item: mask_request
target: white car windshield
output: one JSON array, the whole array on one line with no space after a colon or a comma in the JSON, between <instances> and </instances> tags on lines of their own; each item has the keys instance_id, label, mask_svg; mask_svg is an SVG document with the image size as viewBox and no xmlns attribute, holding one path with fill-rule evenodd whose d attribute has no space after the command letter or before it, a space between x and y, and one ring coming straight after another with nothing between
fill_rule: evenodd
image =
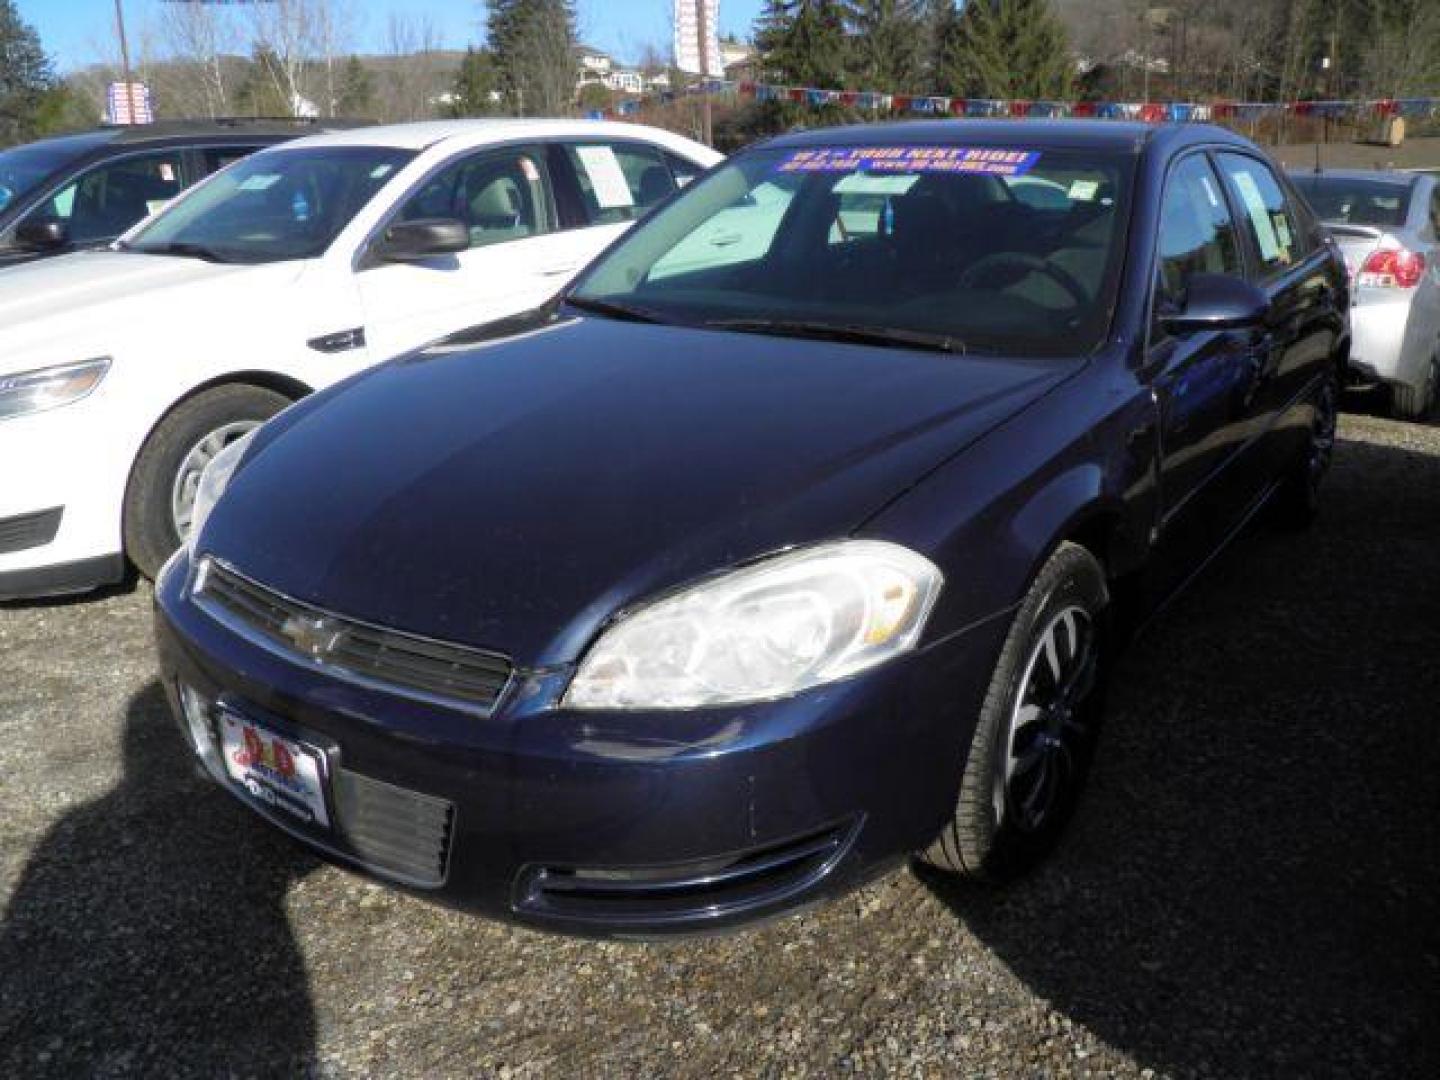
<instances>
[{"instance_id":1,"label":"white car windshield","mask_svg":"<svg viewBox=\"0 0 1440 1080\"><path fill-rule=\"evenodd\" d=\"M1082 355L1107 335L1123 256L1133 155L1029 148L886 145L766 149L745 154L713 171L651 217L596 263L568 298L574 307L626 317L754 332L815 336L860 334L901 344L1041 355Z\"/></svg>"},{"instance_id":2,"label":"white car windshield","mask_svg":"<svg viewBox=\"0 0 1440 1080\"><path fill-rule=\"evenodd\" d=\"M123 246L124 250L156 254L175 254L228 262L258 263L317 257L389 179L415 155L411 151L379 147L325 147L271 150L248 157L221 172L151 221Z\"/></svg>"}]
</instances>

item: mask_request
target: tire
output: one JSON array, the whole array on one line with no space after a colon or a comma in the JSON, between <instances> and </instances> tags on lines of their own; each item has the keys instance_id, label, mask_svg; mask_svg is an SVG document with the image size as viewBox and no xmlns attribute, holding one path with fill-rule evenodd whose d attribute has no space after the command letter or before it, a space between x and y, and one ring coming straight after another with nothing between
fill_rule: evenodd
<instances>
[{"instance_id":1,"label":"tire","mask_svg":"<svg viewBox=\"0 0 1440 1080\"><path fill-rule=\"evenodd\" d=\"M1313 525L1319 513L1321 488L1333 457L1339 398L1339 379L1333 375L1325 380L1317 395L1314 414L1306 443L1299 457L1282 481L1272 503L1274 521L1283 529L1301 532Z\"/></svg>"},{"instance_id":2,"label":"tire","mask_svg":"<svg viewBox=\"0 0 1440 1080\"><path fill-rule=\"evenodd\" d=\"M253 385L235 384L208 389L183 402L162 419L144 444L132 470L124 502L123 533L126 554L143 575L151 579L182 542L185 522L176 520L177 485L187 484L193 501L193 482L199 477L195 467L208 459L201 447L209 440L210 456L222 446L257 427L292 403L285 395Z\"/></svg>"},{"instance_id":3,"label":"tire","mask_svg":"<svg viewBox=\"0 0 1440 1080\"><path fill-rule=\"evenodd\" d=\"M1049 852L1072 814L1089 768L1103 710L1103 686L1109 642L1109 595L1102 567L1086 548L1066 542L1045 563L1022 603L1005 642L976 725L952 818L919 858L935 868L965 877L1000 882L1024 873ZM1031 711L1051 696L1045 693L1057 665L1064 683L1073 677L1072 693L1063 698L1055 694L1056 708ZM1054 644L1056 665L1049 664L1047 642ZM1053 786L1042 797L1043 771Z\"/></svg>"},{"instance_id":4,"label":"tire","mask_svg":"<svg viewBox=\"0 0 1440 1080\"><path fill-rule=\"evenodd\" d=\"M1440 382L1440 357L1432 357L1427 369L1422 385L1417 387L1401 384L1393 384L1393 409L1397 417L1410 421L1418 421L1426 419L1434 408L1438 382Z\"/></svg>"}]
</instances>

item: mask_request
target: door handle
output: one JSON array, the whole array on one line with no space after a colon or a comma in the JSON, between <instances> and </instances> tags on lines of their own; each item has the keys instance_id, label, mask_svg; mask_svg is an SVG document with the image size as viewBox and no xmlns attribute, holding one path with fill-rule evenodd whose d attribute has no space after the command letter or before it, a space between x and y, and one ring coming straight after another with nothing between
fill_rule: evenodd
<instances>
[{"instance_id":1,"label":"door handle","mask_svg":"<svg viewBox=\"0 0 1440 1080\"><path fill-rule=\"evenodd\" d=\"M724 247L733 245L737 243L742 239L742 235L736 232L717 235L711 238L710 241L711 246L720 247Z\"/></svg>"},{"instance_id":2,"label":"door handle","mask_svg":"<svg viewBox=\"0 0 1440 1080\"><path fill-rule=\"evenodd\" d=\"M559 276L572 273L578 269L579 263L568 263L566 264L553 266L544 268L539 271L542 276L548 277Z\"/></svg>"}]
</instances>

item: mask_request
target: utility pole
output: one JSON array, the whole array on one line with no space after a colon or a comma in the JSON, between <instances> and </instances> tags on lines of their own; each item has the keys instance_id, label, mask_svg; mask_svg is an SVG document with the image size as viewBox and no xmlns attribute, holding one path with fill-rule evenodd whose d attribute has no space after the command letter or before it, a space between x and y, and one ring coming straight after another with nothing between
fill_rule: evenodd
<instances>
[{"instance_id":1,"label":"utility pole","mask_svg":"<svg viewBox=\"0 0 1440 1080\"><path fill-rule=\"evenodd\" d=\"M708 147L713 145L712 105L708 85L710 73L709 65L707 13L707 0L695 0L699 41L699 56L701 73L702 107L702 140Z\"/></svg>"},{"instance_id":2,"label":"utility pole","mask_svg":"<svg viewBox=\"0 0 1440 1080\"><path fill-rule=\"evenodd\" d=\"M132 78L122 4L122 0L115 0L116 22L122 61L122 78L124 82L126 99L128 104L131 124L138 123L138 111Z\"/></svg>"}]
</instances>

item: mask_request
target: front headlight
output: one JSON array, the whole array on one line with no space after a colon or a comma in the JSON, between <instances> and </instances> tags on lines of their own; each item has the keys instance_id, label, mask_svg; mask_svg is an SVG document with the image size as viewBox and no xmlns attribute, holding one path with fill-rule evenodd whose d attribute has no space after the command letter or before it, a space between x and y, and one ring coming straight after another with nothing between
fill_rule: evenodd
<instances>
[{"instance_id":1,"label":"front headlight","mask_svg":"<svg viewBox=\"0 0 1440 1080\"><path fill-rule=\"evenodd\" d=\"M581 709L689 708L776 699L865 670L915 646L944 580L940 572L927 558L896 544L871 539L833 542L780 555L702 583L626 614L604 631L585 656L566 695L565 705Z\"/></svg>"},{"instance_id":2,"label":"front headlight","mask_svg":"<svg viewBox=\"0 0 1440 1080\"><path fill-rule=\"evenodd\" d=\"M234 440L217 453L204 468L197 485L186 542L191 545L199 534L218 500L228 485L255 432L253 431Z\"/></svg>"},{"instance_id":3,"label":"front headlight","mask_svg":"<svg viewBox=\"0 0 1440 1080\"><path fill-rule=\"evenodd\" d=\"M89 360L10 374L0 374L0 420L16 417L54 408L80 400L94 390L110 367L109 357Z\"/></svg>"}]
</instances>

